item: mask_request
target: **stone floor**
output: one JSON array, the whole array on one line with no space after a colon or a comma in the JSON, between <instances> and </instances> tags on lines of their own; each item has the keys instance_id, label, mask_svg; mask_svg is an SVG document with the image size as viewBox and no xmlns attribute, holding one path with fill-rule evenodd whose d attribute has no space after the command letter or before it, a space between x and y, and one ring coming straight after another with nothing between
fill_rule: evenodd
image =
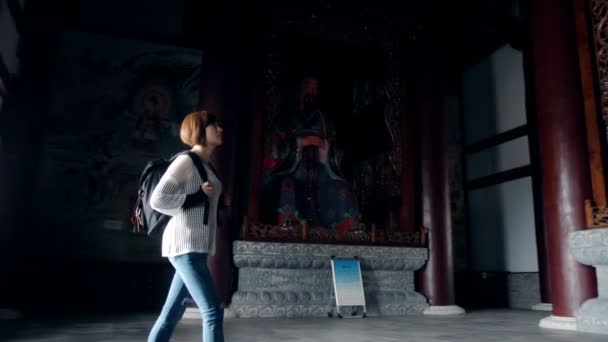
<instances>
[{"instance_id":1,"label":"stone floor","mask_svg":"<svg viewBox=\"0 0 608 342\"><path fill-rule=\"evenodd\" d=\"M225 324L226 341L231 342L339 341L360 342L379 341L394 342L477 341L522 342L547 341L608 342L608 336L563 331L545 330L537 327L539 320L548 314L543 312L507 310L472 311L466 315L453 317L394 317L390 318L370 317L362 319L228 319ZM74 342L79 341L99 342L104 341L144 341L154 318L151 314L123 316L81 318L46 320L0 320L0 341L9 341ZM176 331L173 341L200 341L200 320L183 320Z\"/></svg>"}]
</instances>

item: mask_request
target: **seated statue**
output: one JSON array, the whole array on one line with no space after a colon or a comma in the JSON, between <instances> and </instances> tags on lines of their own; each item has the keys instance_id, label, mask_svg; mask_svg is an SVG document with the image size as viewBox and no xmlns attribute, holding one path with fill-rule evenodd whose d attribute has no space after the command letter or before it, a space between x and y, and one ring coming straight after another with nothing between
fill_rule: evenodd
<instances>
[{"instance_id":1,"label":"seated statue","mask_svg":"<svg viewBox=\"0 0 608 342\"><path fill-rule=\"evenodd\" d=\"M364 228L357 202L348 183L340 174L339 169L341 154L334 146L335 138L335 131L319 107L319 79L310 76L301 82L298 111L288 119L283 131L274 137L271 149L264 162L266 170L270 170L270 183L274 191L278 191L277 224L287 227L300 223L306 220L310 226L344 231L359 230Z\"/></svg>"}]
</instances>

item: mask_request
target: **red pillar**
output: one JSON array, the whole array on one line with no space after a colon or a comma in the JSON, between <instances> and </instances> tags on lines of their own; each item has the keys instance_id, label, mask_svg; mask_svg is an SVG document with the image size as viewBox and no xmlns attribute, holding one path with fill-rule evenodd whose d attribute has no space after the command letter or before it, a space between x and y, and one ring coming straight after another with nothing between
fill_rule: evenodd
<instances>
[{"instance_id":1,"label":"red pillar","mask_svg":"<svg viewBox=\"0 0 608 342\"><path fill-rule=\"evenodd\" d=\"M542 226L536 227L536 241L538 261L539 275L539 281L540 293L541 305L552 303L551 283L550 276L548 261L546 229L543 224Z\"/></svg>"},{"instance_id":2,"label":"red pillar","mask_svg":"<svg viewBox=\"0 0 608 342\"><path fill-rule=\"evenodd\" d=\"M534 201L535 225L535 231L537 252L539 276L540 302L531 308L535 310L550 311L551 299L551 286L549 272L549 261L547 249L547 239L544 219L542 214L543 210L542 201L542 175L539 167L535 167L532 172L532 185ZM531 129L528 134L530 159L533 165L540 165L540 157L538 147L538 134L537 130ZM528 127L536 127L537 117L533 114L534 110L528 110L527 117ZM533 98L532 92L527 92L527 98ZM526 74L529 75L529 70L526 70Z\"/></svg>"},{"instance_id":3,"label":"red pillar","mask_svg":"<svg viewBox=\"0 0 608 342\"><path fill-rule=\"evenodd\" d=\"M419 222L416 213L419 208L417 201L418 190L416 186L416 162L418 154L417 151L416 138L417 134L416 129L416 117L413 108L414 97L409 94L408 80L403 77L400 87L402 102L400 113L401 151L401 195L400 218L400 231L405 232L413 232L419 230Z\"/></svg>"},{"instance_id":4,"label":"red pillar","mask_svg":"<svg viewBox=\"0 0 608 342\"><path fill-rule=\"evenodd\" d=\"M552 290L553 316L574 317L577 309L584 301L597 295L596 279L592 268L576 262L568 250L567 238L568 233L585 228L584 201L591 198L591 188L586 145L583 105L577 55L572 0L531 0L530 5L530 27L531 41L530 52L534 100L538 129L543 205L543 216L545 224L551 290Z\"/></svg>"},{"instance_id":5,"label":"red pillar","mask_svg":"<svg viewBox=\"0 0 608 342\"><path fill-rule=\"evenodd\" d=\"M429 259L426 265L418 274L422 292L428 299L432 309L426 313L460 314L465 311L455 305L453 256L451 216L449 198L449 189L447 147L447 124L446 113L443 107L443 99L437 81L429 75L425 75L416 80L418 91L415 95L418 102L416 111L419 123L420 146L421 190L422 223L428 230L428 237ZM441 312L440 307L448 307L446 311Z\"/></svg>"},{"instance_id":6,"label":"red pillar","mask_svg":"<svg viewBox=\"0 0 608 342\"><path fill-rule=\"evenodd\" d=\"M247 177L247 173L236 169L236 165L242 165L241 161L249 151L249 147L236 144L243 144L239 137L250 132L250 127L243 127L243 116L262 116L263 104L254 101L264 100L258 93L251 95L252 89L263 90L263 84L254 83L264 78L255 74L263 57L261 53L263 44L262 38L270 24L265 15L270 12L268 6L255 2L238 4L227 2L203 2L188 0L192 10L190 26L193 33L192 41L202 42L203 56L199 108L209 110L217 115L218 119L224 128L224 143L214 155L212 162L217 169L223 185L224 203L233 205L220 212L221 223L216 236L216 255L209 258L209 267L213 277L219 297L224 304L228 304L233 289L232 256L232 241L240 230L237 226L244 214L239 205L245 201L240 199L241 195L235 188L239 177ZM261 134L262 121L258 122L253 117L254 129L253 134ZM256 212L256 208L246 208L247 212ZM253 168L257 159L252 161ZM253 97L254 103L250 101Z\"/></svg>"}]
</instances>

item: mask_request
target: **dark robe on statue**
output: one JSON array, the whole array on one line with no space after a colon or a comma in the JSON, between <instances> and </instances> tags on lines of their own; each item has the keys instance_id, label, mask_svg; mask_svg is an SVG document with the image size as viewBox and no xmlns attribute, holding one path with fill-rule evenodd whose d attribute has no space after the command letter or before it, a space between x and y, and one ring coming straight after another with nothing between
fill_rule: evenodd
<instances>
[{"instance_id":1,"label":"dark robe on statue","mask_svg":"<svg viewBox=\"0 0 608 342\"><path fill-rule=\"evenodd\" d=\"M283 160L277 160L277 170L272 173L272 182L279 192L277 223L284 226L292 226L305 220L313 227L323 227L329 229L346 231L363 229L359 207L348 182L338 174L339 157L332 144L335 135L332 127L329 127L324 115L320 110L313 110L299 113L295 116L286 139L293 152L282 155Z\"/></svg>"}]
</instances>

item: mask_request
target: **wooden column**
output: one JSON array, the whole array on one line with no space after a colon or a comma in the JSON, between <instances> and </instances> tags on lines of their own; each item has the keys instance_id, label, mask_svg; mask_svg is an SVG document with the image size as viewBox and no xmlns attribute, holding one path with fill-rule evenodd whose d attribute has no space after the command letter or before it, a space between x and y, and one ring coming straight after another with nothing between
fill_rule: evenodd
<instances>
[{"instance_id":1,"label":"wooden column","mask_svg":"<svg viewBox=\"0 0 608 342\"><path fill-rule=\"evenodd\" d=\"M416 231L419 227L419 222L416 216L418 205L416 199L419 191L416 185L416 161L418 157L417 144L416 146L417 136L417 120L414 112L415 98L413 95L415 87L410 84L410 80L404 75L401 79L400 90L402 100L400 114L401 150L401 195L400 218L400 231L409 232Z\"/></svg>"},{"instance_id":2,"label":"wooden column","mask_svg":"<svg viewBox=\"0 0 608 342\"><path fill-rule=\"evenodd\" d=\"M260 201L257 197L253 208L243 203L252 199L242 187L251 186L255 193L256 183L241 182L242 178L252 177L249 172L243 169L249 154L251 168L261 170L255 163L261 161L261 156L256 155L255 146L247 146L248 142L261 141L261 119L264 109L263 98L263 72L261 61L264 61L262 38L269 22L264 16L268 11L266 6L255 2L238 4L222 2L200 2L188 0L198 10L193 23L199 27L196 38L202 41L203 56L199 108L209 110L216 114L224 129L224 143L214 155L213 163L217 169L223 185L224 204L231 205L220 213L221 225L216 234L216 255L209 258L209 266L215 282L219 297L224 304L228 304L233 289L232 254L232 242L238 236L241 229L240 220L248 214L255 220L259 211L255 206ZM252 139L240 139L250 134Z\"/></svg>"},{"instance_id":3,"label":"wooden column","mask_svg":"<svg viewBox=\"0 0 608 342\"><path fill-rule=\"evenodd\" d=\"M222 200L224 205L230 204L234 189L235 176L234 167L237 149L237 121L239 117L241 101L240 82L242 82L239 61L242 45L239 25L232 22L239 22L238 17L240 9L238 7L230 8L224 2L201 4L199 9L197 38L202 41L203 58L200 85L200 94L199 109L208 110L217 115L218 120L224 129L224 144L214 153L212 162L218 172L223 187ZM216 254L208 258L208 265L216 286L218 296L225 305L229 303L233 286L232 257L233 220L232 205L218 212L220 222L216 235Z\"/></svg>"},{"instance_id":4,"label":"wooden column","mask_svg":"<svg viewBox=\"0 0 608 342\"><path fill-rule=\"evenodd\" d=\"M429 259L426 265L419 274L422 293L428 298L431 308L436 307L452 306L456 309L452 313L463 313L462 309L455 307L454 278L451 215L450 211L447 151L446 113L443 108L443 99L436 79L429 75L422 75L416 82L418 90L416 97L419 102L417 108L420 136L420 150L422 223L429 233L428 239Z\"/></svg>"},{"instance_id":5,"label":"wooden column","mask_svg":"<svg viewBox=\"0 0 608 342\"><path fill-rule=\"evenodd\" d=\"M259 222L260 216L261 185L262 179L263 145L263 120L265 109L266 100L264 76L263 63L258 63L258 66L254 72L254 87L250 140L249 153L249 188L247 206L247 217L255 222Z\"/></svg>"},{"instance_id":6,"label":"wooden column","mask_svg":"<svg viewBox=\"0 0 608 342\"><path fill-rule=\"evenodd\" d=\"M530 27L531 43L530 50L532 81L534 88L535 108L538 126L540 164L542 175L543 214L546 232L548 259L554 316L574 317L577 309L584 301L597 295L596 279L592 268L577 263L568 250L568 233L585 228L584 201L592 196L585 132L583 104L578 63L572 0L531 0L530 5Z\"/></svg>"},{"instance_id":7,"label":"wooden column","mask_svg":"<svg viewBox=\"0 0 608 342\"><path fill-rule=\"evenodd\" d=\"M543 213L542 174L540 167L541 163L540 160L539 141L537 125L538 118L535 114L536 100L532 84L532 78L533 71L529 49L523 50L524 58L524 66L526 87L525 91L526 99L526 115L528 130L528 149L532 166L531 175L534 210L534 218L539 277L540 302L531 308L535 310L549 311L552 296L549 272L549 261L547 249L547 235Z\"/></svg>"}]
</instances>

